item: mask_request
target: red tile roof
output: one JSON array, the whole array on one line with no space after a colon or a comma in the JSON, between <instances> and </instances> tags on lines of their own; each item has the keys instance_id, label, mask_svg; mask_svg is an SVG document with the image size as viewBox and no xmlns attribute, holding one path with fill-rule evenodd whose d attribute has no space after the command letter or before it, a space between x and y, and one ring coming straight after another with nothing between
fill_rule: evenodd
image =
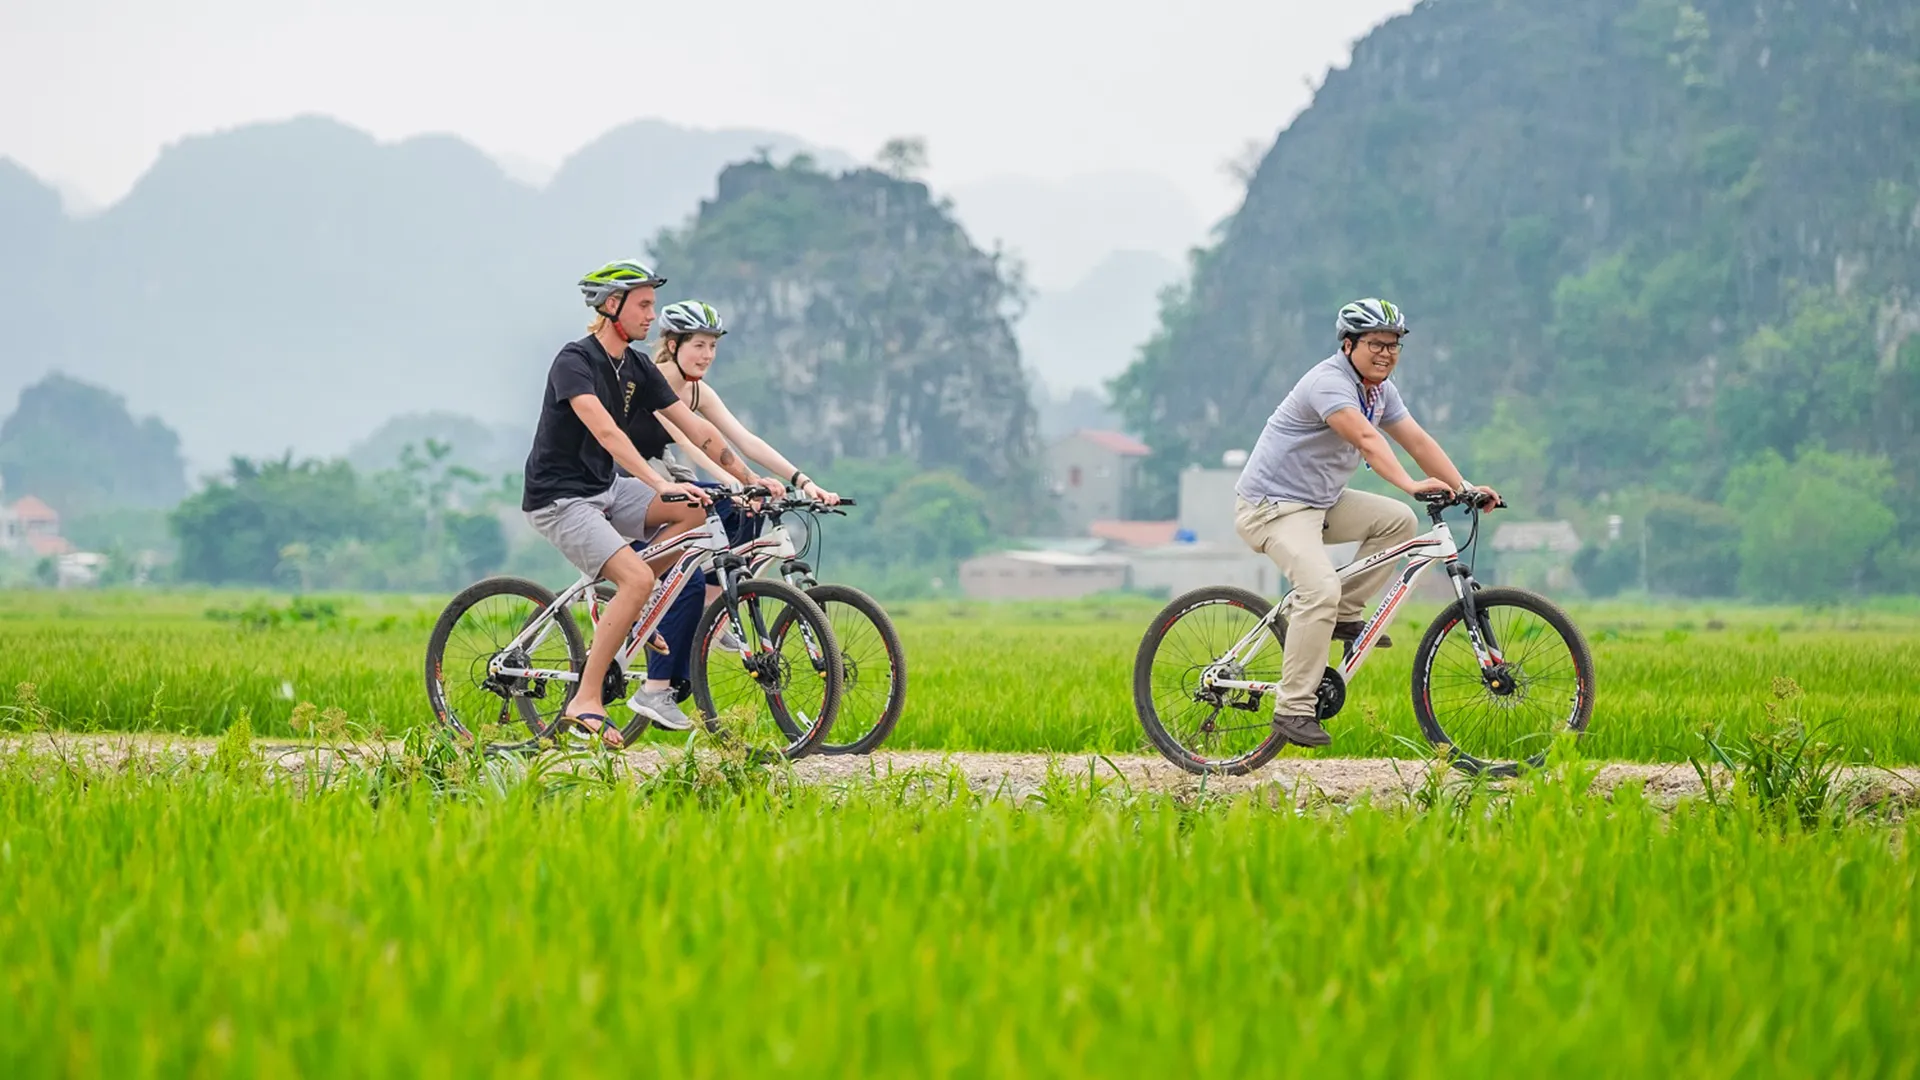
<instances>
[{"instance_id":1,"label":"red tile roof","mask_svg":"<svg viewBox=\"0 0 1920 1080\"><path fill-rule=\"evenodd\" d=\"M1126 546L1143 548L1163 546L1172 543L1178 527L1178 521L1146 521L1094 520L1089 525L1089 535Z\"/></svg>"},{"instance_id":2,"label":"red tile roof","mask_svg":"<svg viewBox=\"0 0 1920 1080\"><path fill-rule=\"evenodd\" d=\"M45 534L28 534L24 539L35 555L43 558L71 553L74 549L70 541L57 535Z\"/></svg>"},{"instance_id":3,"label":"red tile roof","mask_svg":"<svg viewBox=\"0 0 1920 1080\"><path fill-rule=\"evenodd\" d=\"M1131 437L1119 432L1093 429L1081 429L1074 433L1075 437L1083 439L1111 452L1124 456L1147 456L1152 452L1147 445Z\"/></svg>"},{"instance_id":4,"label":"red tile roof","mask_svg":"<svg viewBox=\"0 0 1920 1080\"><path fill-rule=\"evenodd\" d=\"M29 495L22 498L13 504L11 511L15 518L21 522L40 521L58 522L59 514L37 497Z\"/></svg>"}]
</instances>

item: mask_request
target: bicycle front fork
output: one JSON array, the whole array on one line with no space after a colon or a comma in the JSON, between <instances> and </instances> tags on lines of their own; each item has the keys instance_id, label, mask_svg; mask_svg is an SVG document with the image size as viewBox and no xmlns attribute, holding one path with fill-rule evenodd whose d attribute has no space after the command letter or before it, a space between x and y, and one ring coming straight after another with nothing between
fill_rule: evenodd
<instances>
[{"instance_id":1,"label":"bicycle front fork","mask_svg":"<svg viewBox=\"0 0 1920 1080\"><path fill-rule=\"evenodd\" d=\"M1479 586L1468 569L1457 561L1448 562L1446 570L1462 609L1469 640L1483 673L1491 671L1503 662L1491 627L1480 613L1475 594Z\"/></svg>"}]
</instances>

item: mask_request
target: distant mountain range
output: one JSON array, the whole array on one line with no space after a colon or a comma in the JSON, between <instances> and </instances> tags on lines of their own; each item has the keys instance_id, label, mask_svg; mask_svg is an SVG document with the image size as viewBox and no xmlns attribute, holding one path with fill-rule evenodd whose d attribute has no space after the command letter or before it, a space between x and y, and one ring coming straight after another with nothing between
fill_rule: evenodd
<instances>
[{"instance_id":1,"label":"distant mountain range","mask_svg":"<svg viewBox=\"0 0 1920 1080\"><path fill-rule=\"evenodd\" d=\"M179 431L187 460L198 469L217 467L231 454L340 453L400 414L450 413L490 425L526 426L550 356L587 319L571 284L584 269L610 258L644 253L659 230L689 220L727 162L807 154L829 171L856 164L850 156L783 133L752 130L694 131L653 120L617 127L570 157L541 185L533 162L500 163L451 135L386 142L330 119L309 117L188 138L168 148L123 200L84 218L68 216L57 189L0 157L0 413L24 386L55 370L105 385ZM959 192L954 212L982 247L1001 241L1062 284L1037 291L1023 336L1050 385L1090 386L1125 364L1151 325L1152 294L1177 273L1178 255L1201 231L1194 211L1171 186L1151 177L1119 176L1063 186L1003 178Z\"/></svg>"}]
</instances>

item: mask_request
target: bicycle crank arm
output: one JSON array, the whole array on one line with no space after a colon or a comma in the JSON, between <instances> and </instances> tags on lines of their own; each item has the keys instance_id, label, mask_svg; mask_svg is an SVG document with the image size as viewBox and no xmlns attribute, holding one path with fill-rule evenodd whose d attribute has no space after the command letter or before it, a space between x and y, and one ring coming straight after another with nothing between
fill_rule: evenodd
<instances>
[{"instance_id":1,"label":"bicycle crank arm","mask_svg":"<svg viewBox=\"0 0 1920 1080\"><path fill-rule=\"evenodd\" d=\"M503 667L493 673L500 677L534 679L574 683L580 680L579 674L571 671L507 667Z\"/></svg>"}]
</instances>

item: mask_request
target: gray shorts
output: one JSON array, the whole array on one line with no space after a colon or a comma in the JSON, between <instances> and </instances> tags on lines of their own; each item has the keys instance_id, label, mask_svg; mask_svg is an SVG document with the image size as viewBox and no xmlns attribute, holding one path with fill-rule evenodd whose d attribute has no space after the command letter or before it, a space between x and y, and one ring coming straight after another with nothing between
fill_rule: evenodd
<instances>
[{"instance_id":1,"label":"gray shorts","mask_svg":"<svg viewBox=\"0 0 1920 1080\"><path fill-rule=\"evenodd\" d=\"M538 533L553 544L569 562L586 574L598 576L608 560L632 539L643 539L650 533L644 518L657 493L639 479L617 475L611 488L598 496L560 499L549 505L526 513L527 520Z\"/></svg>"}]
</instances>

